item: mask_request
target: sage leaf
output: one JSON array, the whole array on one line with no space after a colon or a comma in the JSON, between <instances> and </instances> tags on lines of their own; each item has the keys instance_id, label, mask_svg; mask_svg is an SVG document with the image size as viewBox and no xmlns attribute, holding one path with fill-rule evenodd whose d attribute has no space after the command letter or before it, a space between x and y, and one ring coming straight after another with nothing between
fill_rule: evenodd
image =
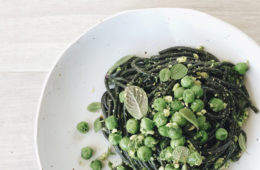
<instances>
[{"instance_id":1,"label":"sage leaf","mask_svg":"<svg viewBox=\"0 0 260 170\"><path fill-rule=\"evenodd\" d=\"M173 159L179 162L186 163L187 159L189 155L189 149L187 147L181 146L177 146L173 151L172 156L173 154Z\"/></svg>"},{"instance_id":2,"label":"sage leaf","mask_svg":"<svg viewBox=\"0 0 260 170\"><path fill-rule=\"evenodd\" d=\"M148 98L146 92L141 88L137 86L129 86L125 88L125 95L124 104L126 108L130 115L136 119L140 119L146 115L148 111Z\"/></svg>"},{"instance_id":3,"label":"sage leaf","mask_svg":"<svg viewBox=\"0 0 260 170\"><path fill-rule=\"evenodd\" d=\"M169 69L167 68L162 69L159 73L159 77L161 82L165 82L169 80L171 76L171 73Z\"/></svg>"},{"instance_id":4,"label":"sage leaf","mask_svg":"<svg viewBox=\"0 0 260 170\"><path fill-rule=\"evenodd\" d=\"M180 115L192 124L198 129L199 129L199 126L198 121L195 115L191 110L187 108L182 108L184 109L179 110Z\"/></svg>"},{"instance_id":5,"label":"sage leaf","mask_svg":"<svg viewBox=\"0 0 260 170\"><path fill-rule=\"evenodd\" d=\"M96 112L100 110L101 108L101 103L99 102L93 102L89 104L87 108L88 111L92 112Z\"/></svg>"},{"instance_id":6,"label":"sage leaf","mask_svg":"<svg viewBox=\"0 0 260 170\"><path fill-rule=\"evenodd\" d=\"M185 65L181 64L176 64L172 66L171 71L171 78L175 80L181 79L182 78L187 75L188 69Z\"/></svg>"},{"instance_id":7,"label":"sage leaf","mask_svg":"<svg viewBox=\"0 0 260 170\"><path fill-rule=\"evenodd\" d=\"M97 132L102 128L102 125L100 121L100 118L97 118L94 122L94 131Z\"/></svg>"},{"instance_id":8,"label":"sage leaf","mask_svg":"<svg viewBox=\"0 0 260 170\"><path fill-rule=\"evenodd\" d=\"M116 62L108 71L107 74L109 75L117 68L121 65L125 63L129 60L135 56L126 56L124 57L123 57Z\"/></svg>"},{"instance_id":9,"label":"sage leaf","mask_svg":"<svg viewBox=\"0 0 260 170\"><path fill-rule=\"evenodd\" d=\"M238 143L239 141L239 145L242 151L245 152L246 150L246 140L245 136L241 133L240 132Z\"/></svg>"}]
</instances>

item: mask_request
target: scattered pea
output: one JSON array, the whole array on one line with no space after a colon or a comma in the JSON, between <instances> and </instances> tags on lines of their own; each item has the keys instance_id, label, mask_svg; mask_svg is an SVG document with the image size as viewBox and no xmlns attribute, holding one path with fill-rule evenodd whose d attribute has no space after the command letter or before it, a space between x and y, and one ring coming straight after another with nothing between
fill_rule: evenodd
<instances>
[{"instance_id":1,"label":"scattered pea","mask_svg":"<svg viewBox=\"0 0 260 170\"><path fill-rule=\"evenodd\" d=\"M158 128L158 131L161 136L166 137L168 136L168 129L170 129L166 126L162 126Z\"/></svg>"},{"instance_id":2,"label":"scattered pea","mask_svg":"<svg viewBox=\"0 0 260 170\"><path fill-rule=\"evenodd\" d=\"M192 103L194 101L195 97L195 96L192 90L188 89L186 89L185 91L184 89L183 95L183 99L185 103Z\"/></svg>"},{"instance_id":3,"label":"scattered pea","mask_svg":"<svg viewBox=\"0 0 260 170\"><path fill-rule=\"evenodd\" d=\"M169 146L167 147L160 152L160 156L159 156L161 160L166 160L170 161L174 158L172 157L173 149Z\"/></svg>"},{"instance_id":4,"label":"scattered pea","mask_svg":"<svg viewBox=\"0 0 260 170\"><path fill-rule=\"evenodd\" d=\"M91 158L93 153L93 149L90 147L85 147L81 149L81 157L86 160L87 160Z\"/></svg>"},{"instance_id":5,"label":"scattered pea","mask_svg":"<svg viewBox=\"0 0 260 170\"><path fill-rule=\"evenodd\" d=\"M181 79L181 83L182 87L188 88L192 86L193 85L193 81L192 77L188 76L186 76Z\"/></svg>"},{"instance_id":6,"label":"scattered pea","mask_svg":"<svg viewBox=\"0 0 260 170\"><path fill-rule=\"evenodd\" d=\"M90 166L92 169L93 170L101 170L102 168L102 164L100 160L95 160L91 162Z\"/></svg>"},{"instance_id":7,"label":"scattered pea","mask_svg":"<svg viewBox=\"0 0 260 170\"><path fill-rule=\"evenodd\" d=\"M225 140L228 136L228 134L227 130L223 128L219 128L216 132L216 139L221 141Z\"/></svg>"},{"instance_id":8,"label":"scattered pea","mask_svg":"<svg viewBox=\"0 0 260 170\"><path fill-rule=\"evenodd\" d=\"M161 82L165 82L169 80L171 76L171 71L167 68L162 69L159 73L159 77Z\"/></svg>"},{"instance_id":9,"label":"scattered pea","mask_svg":"<svg viewBox=\"0 0 260 170\"><path fill-rule=\"evenodd\" d=\"M153 118L153 120L156 126L159 127L165 125L167 122L167 117L164 116L163 113L159 112L155 114Z\"/></svg>"},{"instance_id":10,"label":"scattered pea","mask_svg":"<svg viewBox=\"0 0 260 170\"><path fill-rule=\"evenodd\" d=\"M217 98L212 98L209 102L210 107L214 112L218 112L223 110L225 106L224 107L224 103L221 99Z\"/></svg>"},{"instance_id":11,"label":"scattered pea","mask_svg":"<svg viewBox=\"0 0 260 170\"><path fill-rule=\"evenodd\" d=\"M153 148L158 142L154 137L150 136L149 136L145 138L144 142L145 146L150 147L148 148Z\"/></svg>"},{"instance_id":12,"label":"scattered pea","mask_svg":"<svg viewBox=\"0 0 260 170\"><path fill-rule=\"evenodd\" d=\"M184 146L185 142L185 137L181 136L183 137L178 138L180 139L174 139L176 140L172 139L170 143L170 144L173 149L178 146Z\"/></svg>"},{"instance_id":13,"label":"scattered pea","mask_svg":"<svg viewBox=\"0 0 260 170\"><path fill-rule=\"evenodd\" d=\"M120 103L124 103L125 97L125 91L121 91L119 94L119 97Z\"/></svg>"},{"instance_id":14,"label":"scattered pea","mask_svg":"<svg viewBox=\"0 0 260 170\"><path fill-rule=\"evenodd\" d=\"M207 142L208 138L208 135L206 131L205 130L201 130L197 132L194 138L195 140L199 140L200 142L200 144L205 144L203 143Z\"/></svg>"},{"instance_id":15,"label":"scattered pea","mask_svg":"<svg viewBox=\"0 0 260 170\"><path fill-rule=\"evenodd\" d=\"M162 139L164 140L161 140L160 144L159 142L160 149L163 149L167 147L169 142L167 139Z\"/></svg>"},{"instance_id":16,"label":"scattered pea","mask_svg":"<svg viewBox=\"0 0 260 170\"><path fill-rule=\"evenodd\" d=\"M203 89L198 85L193 85L191 88L192 91L194 92L195 96L199 98L200 97L203 95Z\"/></svg>"},{"instance_id":17,"label":"scattered pea","mask_svg":"<svg viewBox=\"0 0 260 170\"><path fill-rule=\"evenodd\" d=\"M191 153L188 157L187 162L190 166L198 166L202 164L203 158L196 150L195 152Z\"/></svg>"},{"instance_id":18,"label":"scattered pea","mask_svg":"<svg viewBox=\"0 0 260 170\"><path fill-rule=\"evenodd\" d=\"M172 127L168 128L168 137L174 140L179 139L182 135L182 129L179 127Z\"/></svg>"},{"instance_id":19,"label":"scattered pea","mask_svg":"<svg viewBox=\"0 0 260 170\"><path fill-rule=\"evenodd\" d=\"M80 133L85 134L89 131L89 127L87 122L83 121L81 123L80 121L77 125L77 129Z\"/></svg>"},{"instance_id":20,"label":"scattered pea","mask_svg":"<svg viewBox=\"0 0 260 170\"><path fill-rule=\"evenodd\" d=\"M177 87L179 88L175 88L173 91L174 93L174 97L178 99L182 98L183 97L183 93L185 89L182 87Z\"/></svg>"},{"instance_id":21,"label":"scattered pea","mask_svg":"<svg viewBox=\"0 0 260 170\"><path fill-rule=\"evenodd\" d=\"M111 133L109 136L109 142L113 145L118 145L121 139L122 139L122 135L118 133Z\"/></svg>"},{"instance_id":22,"label":"scattered pea","mask_svg":"<svg viewBox=\"0 0 260 170\"><path fill-rule=\"evenodd\" d=\"M241 75L243 75L247 72L248 68L249 68L247 63L239 63L234 66L234 70L236 71Z\"/></svg>"},{"instance_id":23,"label":"scattered pea","mask_svg":"<svg viewBox=\"0 0 260 170\"><path fill-rule=\"evenodd\" d=\"M137 157L142 161L146 161L150 160L151 156L152 156L152 152L151 149L146 146L141 146L143 147L138 148L137 153Z\"/></svg>"},{"instance_id":24,"label":"scattered pea","mask_svg":"<svg viewBox=\"0 0 260 170\"><path fill-rule=\"evenodd\" d=\"M193 112L200 112L204 107L204 102L202 100L198 99L197 99L191 104L191 108Z\"/></svg>"},{"instance_id":25,"label":"scattered pea","mask_svg":"<svg viewBox=\"0 0 260 170\"><path fill-rule=\"evenodd\" d=\"M182 101L177 100L173 100L175 101L172 101L170 105L171 109L175 112L180 110L180 109L184 108L184 105L180 102Z\"/></svg>"},{"instance_id":26,"label":"scattered pea","mask_svg":"<svg viewBox=\"0 0 260 170\"><path fill-rule=\"evenodd\" d=\"M181 116L182 115L178 112L176 112L176 113L172 115L171 120L171 121L177 123L180 127L181 125L181 127L186 125L187 124L187 120Z\"/></svg>"},{"instance_id":27,"label":"scattered pea","mask_svg":"<svg viewBox=\"0 0 260 170\"><path fill-rule=\"evenodd\" d=\"M166 104L166 103L164 99L162 98L158 98L154 100L156 101L153 102L153 108L157 111L163 111L164 108L165 110Z\"/></svg>"},{"instance_id":28,"label":"scattered pea","mask_svg":"<svg viewBox=\"0 0 260 170\"><path fill-rule=\"evenodd\" d=\"M206 130L210 128L210 126L209 122L206 121L206 117L204 116L198 116L197 121L198 119L199 129L202 130Z\"/></svg>"},{"instance_id":29,"label":"scattered pea","mask_svg":"<svg viewBox=\"0 0 260 170\"><path fill-rule=\"evenodd\" d=\"M144 117L141 121L141 128L146 130L149 131L153 129L154 127L154 122L150 119L145 117L145 119Z\"/></svg>"},{"instance_id":30,"label":"scattered pea","mask_svg":"<svg viewBox=\"0 0 260 170\"><path fill-rule=\"evenodd\" d=\"M123 137L120 141L119 145L122 150L124 151L128 151L129 150L129 146L128 146L130 142L130 141L129 137L125 136L126 137Z\"/></svg>"},{"instance_id":31,"label":"scattered pea","mask_svg":"<svg viewBox=\"0 0 260 170\"><path fill-rule=\"evenodd\" d=\"M176 168L172 165L168 164L166 165L164 170L179 170L179 168Z\"/></svg>"},{"instance_id":32,"label":"scattered pea","mask_svg":"<svg viewBox=\"0 0 260 170\"><path fill-rule=\"evenodd\" d=\"M105 119L105 123L106 127L110 130L112 130L118 127L117 118L114 116L110 116Z\"/></svg>"},{"instance_id":33,"label":"scattered pea","mask_svg":"<svg viewBox=\"0 0 260 170\"><path fill-rule=\"evenodd\" d=\"M137 120L133 118L132 118L128 120L126 124L126 128L127 132L129 132L131 134L136 134L138 132L139 128L139 124Z\"/></svg>"},{"instance_id":34,"label":"scattered pea","mask_svg":"<svg viewBox=\"0 0 260 170\"><path fill-rule=\"evenodd\" d=\"M120 166L117 166L116 170L126 170L126 168L122 165L118 165Z\"/></svg>"}]
</instances>

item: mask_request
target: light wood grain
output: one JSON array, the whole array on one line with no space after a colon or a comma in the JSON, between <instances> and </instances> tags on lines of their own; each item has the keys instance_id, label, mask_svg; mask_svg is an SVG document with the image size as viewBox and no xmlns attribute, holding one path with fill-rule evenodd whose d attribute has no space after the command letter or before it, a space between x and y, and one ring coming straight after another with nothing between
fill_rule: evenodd
<instances>
[{"instance_id":1,"label":"light wood grain","mask_svg":"<svg viewBox=\"0 0 260 170\"><path fill-rule=\"evenodd\" d=\"M236 26L260 43L260 0L148 0L0 0L0 102L0 170L38 170L34 148L34 125L36 117L36 110L45 77L50 70L52 66L67 45L94 24L100 22L109 15L125 10L145 8L170 7L194 8L210 14L228 22Z\"/></svg>"}]
</instances>

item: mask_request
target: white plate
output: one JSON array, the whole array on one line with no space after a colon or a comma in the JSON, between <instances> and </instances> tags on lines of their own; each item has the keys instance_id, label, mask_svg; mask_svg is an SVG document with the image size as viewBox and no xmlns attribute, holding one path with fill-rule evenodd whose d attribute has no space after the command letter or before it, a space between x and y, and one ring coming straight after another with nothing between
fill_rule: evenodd
<instances>
[{"instance_id":1,"label":"white plate","mask_svg":"<svg viewBox=\"0 0 260 170\"><path fill-rule=\"evenodd\" d=\"M108 143L104 138L101 133L95 134L92 127L93 121L100 115L87 112L85 107L91 102L100 100L102 94L105 90L103 80L106 72L111 65L121 57L126 55L133 54L143 57L149 56L155 54L159 51L168 47L182 45L196 47L203 45L209 51L221 59L227 59L233 62L250 61L250 70L247 75L248 84L248 88L251 94L251 98L256 101L256 105L260 107L260 81L259 77L260 73L259 60L260 54L260 50L257 44L246 35L234 27L226 23L204 13L188 9L147 9L124 12L112 17L97 25L88 31L78 40L69 47L63 54L55 66L50 75L46 84L39 107L39 112L37 124L37 150L41 166L45 170L84 170L89 169L90 161L85 161L80 158L80 152L81 148L88 145L93 147L96 151L93 158L95 158L107 149ZM260 149L260 132L260 115L251 114L246 126L246 130L248 134L248 150L242 157L239 162L232 164L230 170L257 170L259 165ZM80 135L76 130L76 124L83 120L89 121L91 129L89 133L85 135ZM114 156L112 160L117 160Z\"/></svg>"}]
</instances>

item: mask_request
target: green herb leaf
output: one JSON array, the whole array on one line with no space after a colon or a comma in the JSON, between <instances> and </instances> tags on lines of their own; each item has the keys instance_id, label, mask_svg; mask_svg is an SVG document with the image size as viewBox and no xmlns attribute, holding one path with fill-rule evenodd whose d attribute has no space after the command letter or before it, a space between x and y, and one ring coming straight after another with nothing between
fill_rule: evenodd
<instances>
[{"instance_id":1,"label":"green herb leaf","mask_svg":"<svg viewBox=\"0 0 260 170\"><path fill-rule=\"evenodd\" d=\"M148 111L148 98L146 92L141 88L137 86L129 86L125 88L125 97L124 104L127 110L131 116L139 120L140 119L146 115Z\"/></svg>"},{"instance_id":2,"label":"green herb leaf","mask_svg":"<svg viewBox=\"0 0 260 170\"><path fill-rule=\"evenodd\" d=\"M246 150L246 140L245 136L241 133L240 132L238 143L239 141L239 145L242 151L245 152Z\"/></svg>"},{"instance_id":3,"label":"green herb leaf","mask_svg":"<svg viewBox=\"0 0 260 170\"><path fill-rule=\"evenodd\" d=\"M187 108L184 108L179 111L181 116L191 123L192 124L198 129L199 129L199 126L198 121L195 115L191 110Z\"/></svg>"},{"instance_id":4,"label":"green herb leaf","mask_svg":"<svg viewBox=\"0 0 260 170\"><path fill-rule=\"evenodd\" d=\"M175 80L176 80L183 78L186 74L187 76L188 69L185 65L181 64L176 64L172 66L171 71L171 77Z\"/></svg>"},{"instance_id":5,"label":"green herb leaf","mask_svg":"<svg viewBox=\"0 0 260 170\"><path fill-rule=\"evenodd\" d=\"M181 146L177 146L173 151L172 153L173 159L179 162L186 163L187 159L189 155L189 149L187 147Z\"/></svg>"},{"instance_id":6,"label":"green herb leaf","mask_svg":"<svg viewBox=\"0 0 260 170\"><path fill-rule=\"evenodd\" d=\"M97 118L94 122L94 131L97 132L102 128L102 125L100 121L100 118Z\"/></svg>"},{"instance_id":7,"label":"green herb leaf","mask_svg":"<svg viewBox=\"0 0 260 170\"><path fill-rule=\"evenodd\" d=\"M169 69L167 68L162 69L159 73L159 77L161 82L165 82L169 80L171 76L171 73Z\"/></svg>"},{"instance_id":8,"label":"green herb leaf","mask_svg":"<svg viewBox=\"0 0 260 170\"><path fill-rule=\"evenodd\" d=\"M87 108L88 111L92 112L96 112L100 110L101 108L101 103L99 102L94 102L90 104L89 104Z\"/></svg>"},{"instance_id":9,"label":"green herb leaf","mask_svg":"<svg viewBox=\"0 0 260 170\"><path fill-rule=\"evenodd\" d=\"M117 68L121 65L125 63L133 57L135 56L126 56L124 57L123 57L116 62L108 71L107 74L109 75Z\"/></svg>"}]
</instances>

